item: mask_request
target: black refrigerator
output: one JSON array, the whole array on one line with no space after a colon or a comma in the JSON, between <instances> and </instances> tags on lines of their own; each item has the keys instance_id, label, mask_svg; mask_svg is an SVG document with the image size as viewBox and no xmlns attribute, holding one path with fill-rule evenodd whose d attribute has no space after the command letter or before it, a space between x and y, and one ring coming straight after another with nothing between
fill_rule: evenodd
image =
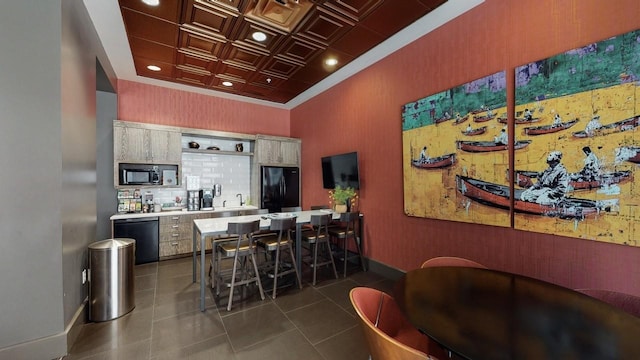
<instances>
[{"instance_id":1,"label":"black refrigerator","mask_svg":"<svg viewBox=\"0 0 640 360\"><path fill-rule=\"evenodd\" d=\"M300 206L300 185L299 187L300 176L298 167L287 167L261 166L261 197L260 206L269 210L270 213L277 212L281 212L282 207L295 207Z\"/></svg>"}]
</instances>

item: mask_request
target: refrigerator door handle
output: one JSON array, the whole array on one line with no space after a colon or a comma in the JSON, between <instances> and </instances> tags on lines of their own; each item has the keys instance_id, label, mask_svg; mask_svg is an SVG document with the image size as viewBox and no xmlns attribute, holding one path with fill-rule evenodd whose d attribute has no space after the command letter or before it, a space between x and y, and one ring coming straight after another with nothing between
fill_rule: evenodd
<instances>
[{"instance_id":1,"label":"refrigerator door handle","mask_svg":"<svg viewBox=\"0 0 640 360\"><path fill-rule=\"evenodd\" d=\"M281 184L282 191L281 192L281 196L283 199L287 191L286 180L284 176L283 176Z\"/></svg>"}]
</instances>

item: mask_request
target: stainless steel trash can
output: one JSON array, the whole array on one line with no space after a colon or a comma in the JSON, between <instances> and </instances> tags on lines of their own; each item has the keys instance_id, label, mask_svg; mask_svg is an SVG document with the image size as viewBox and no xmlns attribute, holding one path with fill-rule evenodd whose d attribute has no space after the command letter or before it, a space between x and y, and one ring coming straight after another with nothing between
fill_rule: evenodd
<instances>
[{"instance_id":1,"label":"stainless steel trash can","mask_svg":"<svg viewBox=\"0 0 640 360\"><path fill-rule=\"evenodd\" d=\"M135 260L135 240L128 238L114 238L95 242L89 245L89 320L94 321L105 321L117 318L130 312L135 306L134 268Z\"/></svg>"}]
</instances>

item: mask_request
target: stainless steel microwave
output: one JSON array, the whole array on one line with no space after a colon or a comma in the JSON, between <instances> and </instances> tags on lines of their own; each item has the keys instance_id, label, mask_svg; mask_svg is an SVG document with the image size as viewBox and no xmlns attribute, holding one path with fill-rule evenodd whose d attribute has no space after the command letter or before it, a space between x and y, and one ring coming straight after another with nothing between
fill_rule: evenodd
<instances>
[{"instance_id":1,"label":"stainless steel microwave","mask_svg":"<svg viewBox=\"0 0 640 360\"><path fill-rule=\"evenodd\" d=\"M160 176L159 172L157 168L152 168L150 169L121 169L120 180L120 185L156 185L160 184Z\"/></svg>"}]
</instances>

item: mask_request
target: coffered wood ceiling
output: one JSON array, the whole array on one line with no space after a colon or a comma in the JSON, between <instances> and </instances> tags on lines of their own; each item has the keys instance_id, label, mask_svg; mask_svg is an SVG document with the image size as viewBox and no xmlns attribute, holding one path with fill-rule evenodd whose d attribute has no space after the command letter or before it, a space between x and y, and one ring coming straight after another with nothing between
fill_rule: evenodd
<instances>
[{"instance_id":1,"label":"coffered wood ceiling","mask_svg":"<svg viewBox=\"0 0 640 360\"><path fill-rule=\"evenodd\" d=\"M279 103L287 102L347 64L447 1L446 0L161 0L159 6L148 6L140 0L120 0L119 4L137 75ZM265 41L259 42L251 37L256 30L268 35ZM337 59L338 64L332 67L325 64L327 58ZM160 66L160 71L149 71L148 65ZM221 85L226 81L233 84L229 87Z\"/></svg>"}]
</instances>

